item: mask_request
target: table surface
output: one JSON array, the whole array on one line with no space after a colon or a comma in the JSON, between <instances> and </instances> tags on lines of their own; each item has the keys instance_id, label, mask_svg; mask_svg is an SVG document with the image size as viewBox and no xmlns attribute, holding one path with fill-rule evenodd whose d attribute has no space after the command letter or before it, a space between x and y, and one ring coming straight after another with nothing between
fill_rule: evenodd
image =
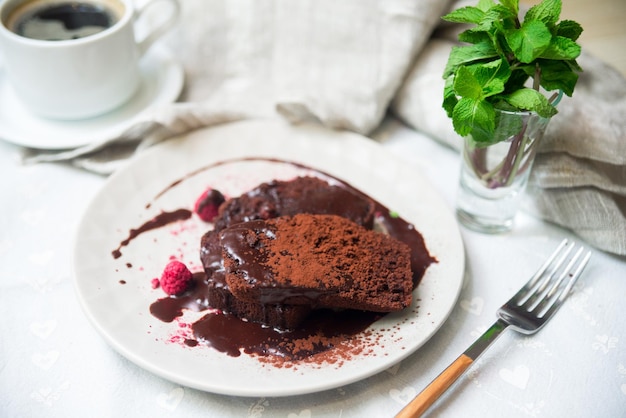
<instances>
[{"instance_id":1,"label":"table surface","mask_svg":"<svg viewBox=\"0 0 626 418\"><path fill-rule=\"evenodd\" d=\"M72 283L72 251L75 229L89 202L107 179L63 165L19 165L19 148L0 141L0 200L3 206L0 221L0 333L0 417L165 416L270 417L340 417L393 416L494 321L496 309L515 291L564 237L573 238L569 232L521 213L513 231L502 235L484 235L461 228L466 254L464 285L458 301L445 325L410 358L372 377L337 389L308 395L279 398L251 398L217 395L186 388L155 376L123 358L105 343L81 311ZM586 272L557 316L538 334L529 338L508 330L431 411L428 416L551 417L624 416L626 409L626 317L622 311L626 286L626 259L595 251ZM452 211L457 186L459 155L390 118L374 136L381 146L421 171L438 190Z\"/></svg>"}]
</instances>

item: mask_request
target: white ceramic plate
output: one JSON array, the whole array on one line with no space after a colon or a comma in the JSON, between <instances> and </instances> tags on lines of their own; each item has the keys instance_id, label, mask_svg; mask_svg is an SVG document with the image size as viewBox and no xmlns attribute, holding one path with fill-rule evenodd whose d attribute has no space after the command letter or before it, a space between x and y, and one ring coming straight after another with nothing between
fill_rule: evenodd
<instances>
[{"instance_id":1,"label":"white ceramic plate","mask_svg":"<svg viewBox=\"0 0 626 418\"><path fill-rule=\"evenodd\" d=\"M0 64L0 139L19 145L33 148L54 150L59 149L69 149L118 136L135 123L150 109L156 106L173 102L178 98L184 83L184 73L181 65L172 58L164 49L151 48L139 63L142 79L139 89L131 99L120 107L104 115L88 119L75 121L65 121L40 118L30 113L19 100L8 82Z\"/></svg>"},{"instance_id":2,"label":"white ceramic plate","mask_svg":"<svg viewBox=\"0 0 626 418\"><path fill-rule=\"evenodd\" d=\"M74 253L75 283L79 300L94 326L115 349L137 365L174 382L205 391L239 396L282 396L308 393L338 387L378 373L410 355L428 340L445 321L456 302L462 283L464 264L463 246L455 219L440 197L418 172L394 158L373 141L354 134L336 132L313 126L292 127L279 121L246 121L195 132L168 142L149 150L111 178L90 204L78 228ZM163 323L149 314L149 305L165 293L150 286L151 279L159 276L171 255L199 270L198 251L200 237L208 226L195 217L141 234L122 249L123 257L114 259L110 253L136 228L162 211L168 212L182 207L191 208L195 200L206 187L215 187L229 195L236 195L272 178L291 178L306 171L293 165L264 160L250 160L221 164L192 176L186 174L213 163L251 157L294 161L330 174L365 192L412 223L422 232L429 250L439 261L430 266L415 292L415 305L399 313L390 314L369 328L380 335L379 343L369 355L355 356L340 366L277 368L245 354L234 358L205 346L189 347L175 341L186 331L175 323ZM181 322L189 323L200 316L187 313Z\"/></svg>"}]
</instances>

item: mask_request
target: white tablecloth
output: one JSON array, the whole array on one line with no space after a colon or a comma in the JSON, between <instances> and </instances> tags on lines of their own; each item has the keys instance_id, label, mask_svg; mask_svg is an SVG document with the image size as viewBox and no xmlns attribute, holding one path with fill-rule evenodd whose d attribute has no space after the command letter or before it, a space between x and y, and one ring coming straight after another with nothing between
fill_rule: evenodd
<instances>
[{"instance_id":1,"label":"white tablecloth","mask_svg":"<svg viewBox=\"0 0 626 418\"><path fill-rule=\"evenodd\" d=\"M81 311L72 284L72 247L77 224L90 199L107 179L63 165L20 166L17 147L0 141L0 312L0 417L121 417L125 416L238 417L378 417L393 416L495 320L495 310L511 296L564 237L573 237L568 232L520 213L514 231L493 237L461 229L467 256L464 285L458 303L439 332L411 357L375 376L341 388L303 396L279 398L244 398L205 393L178 385L155 376L123 358L105 343ZM626 417L626 316L623 311L626 294L626 259L595 251L590 264L563 309L539 334L527 338L508 330L432 410L428 416L452 417L469 416L494 417ZM460 159L456 153L390 119L374 137L386 148L423 171L453 209Z\"/></svg>"}]
</instances>

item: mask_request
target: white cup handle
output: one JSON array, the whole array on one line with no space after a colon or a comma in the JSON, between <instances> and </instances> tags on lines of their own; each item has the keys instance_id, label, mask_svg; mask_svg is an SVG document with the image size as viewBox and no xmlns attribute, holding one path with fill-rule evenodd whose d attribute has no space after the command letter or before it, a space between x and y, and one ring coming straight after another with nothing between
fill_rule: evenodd
<instances>
[{"instance_id":1,"label":"white cup handle","mask_svg":"<svg viewBox=\"0 0 626 418\"><path fill-rule=\"evenodd\" d=\"M180 13L180 5L178 0L151 0L138 7L136 10L135 22L139 19L148 8L161 2L168 3L171 5L171 13L166 19L158 23L155 27L150 29L147 35L141 40L137 42L139 52L141 57L149 49L154 42L172 28L172 27L176 22Z\"/></svg>"}]
</instances>

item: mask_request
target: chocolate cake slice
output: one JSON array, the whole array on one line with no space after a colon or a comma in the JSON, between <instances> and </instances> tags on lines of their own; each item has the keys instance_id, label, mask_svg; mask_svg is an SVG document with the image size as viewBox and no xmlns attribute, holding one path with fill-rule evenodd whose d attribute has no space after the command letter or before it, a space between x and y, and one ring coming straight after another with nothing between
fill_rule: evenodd
<instances>
[{"instance_id":1,"label":"chocolate cake slice","mask_svg":"<svg viewBox=\"0 0 626 418\"><path fill-rule=\"evenodd\" d=\"M370 229L373 225L375 205L373 201L346 188L338 185L332 185L317 177L298 177L292 180L284 181L275 180L267 183L263 183L241 196L228 200L220 206L218 216L214 221L215 225L215 230L219 231L233 224L258 219L268 219L283 216L291 216L302 213L323 214L337 215L350 219L356 223Z\"/></svg>"},{"instance_id":2,"label":"chocolate cake slice","mask_svg":"<svg viewBox=\"0 0 626 418\"><path fill-rule=\"evenodd\" d=\"M318 308L346 308L382 312L389 312L404 309L411 304L413 286L410 259L410 248L405 244L387 235L367 229L345 218L333 215L300 214L272 219L251 221L233 225L221 231L220 236L225 273L225 280L232 294L238 299L261 304L309 305Z\"/></svg>"},{"instance_id":3,"label":"chocolate cake slice","mask_svg":"<svg viewBox=\"0 0 626 418\"><path fill-rule=\"evenodd\" d=\"M218 232L210 231L202 237L200 254L206 275L207 291L203 303L211 307L250 321L264 324L281 329L292 329L296 327L307 317L311 310L311 306L301 305L297 306L280 304L266 305L254 302L244 301L233 296L225 280L225 276L222 257L222 252Z\"/></svg>"},{"instance_id":4,"label":"chocolate cake slice","mask_svg":"<svg viewBox=\"0 0 626 418\"><path fill-rule=\"evenodd\" d=\"M294 215L300 213L311 213L334 214L348 218L359 224L369 228L373 226L375 205L373 201L340 186L332 185L317 177L298 177L292 180L274 181L263 183L241 196L232 198L220 205L218 216L214 220L214 230L206 233L201 240L200 257L206 273L209 290L207 296L209 306L251 321L265 324L269 326L284 329L296 328L311 310L311 306L280 303L272 304L241 300L233 296L224 276L221 246L214 231L219 231L233 224L258 219L267 219L283 215Z\"/></svg>"}]
</instances>

